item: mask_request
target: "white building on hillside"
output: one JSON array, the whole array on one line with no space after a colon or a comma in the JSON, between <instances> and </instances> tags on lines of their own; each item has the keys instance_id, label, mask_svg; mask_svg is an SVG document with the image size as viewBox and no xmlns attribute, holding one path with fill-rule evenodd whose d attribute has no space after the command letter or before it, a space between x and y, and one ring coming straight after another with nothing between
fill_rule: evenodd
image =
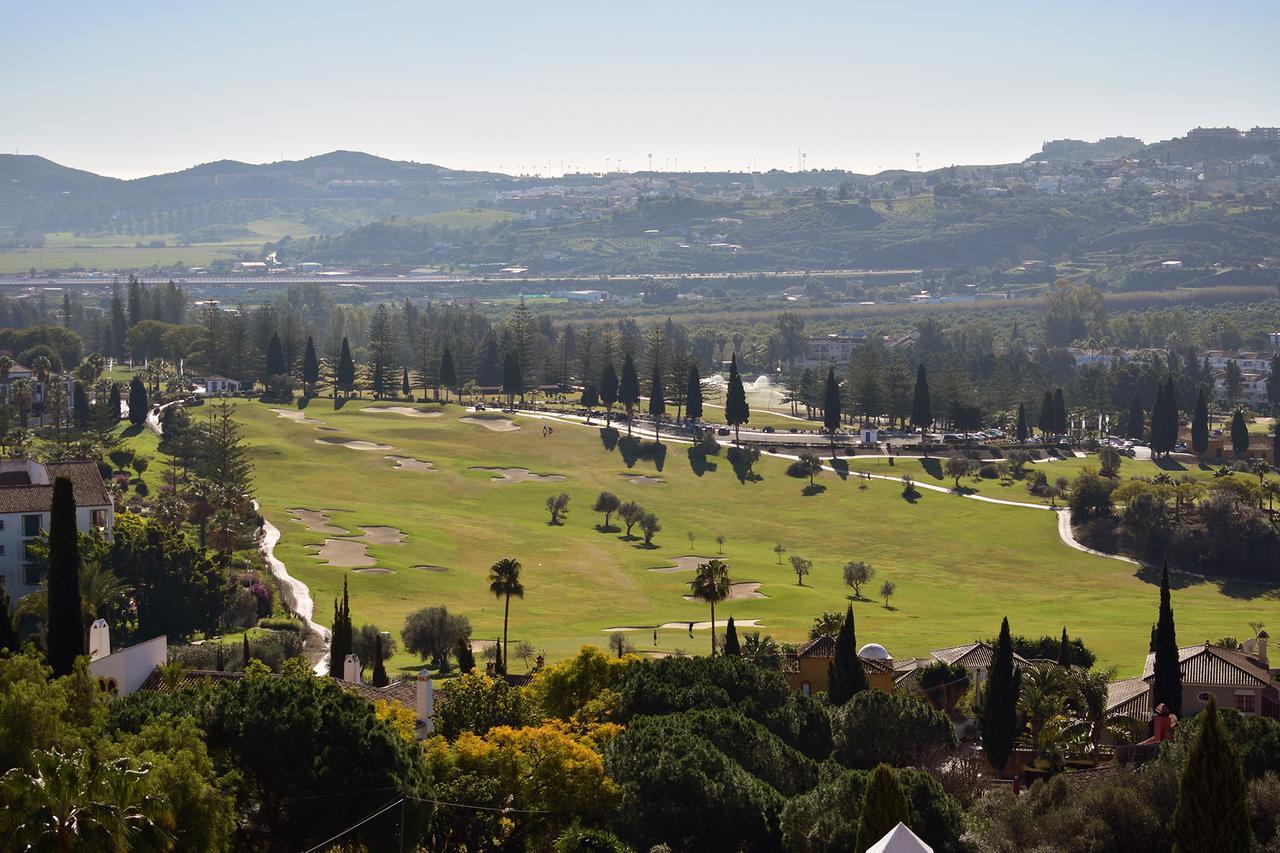
<instances>
[{"instance_id":1,"label":"white building on hillside","mask_svg":"<svg viewBox=\"0 0 1280 853\"><path fill-rule=\"evenodd\" d=\"M114 504L96 464L90 461L75 461L45 464L32 460L0 460L0 585L7 589L12 607L23 596L38 589L44 581L37 566L26 557L26 545L49 527L54 482L59 476L71 479L77 510L77 529L82 532L98 529L109 535L114 519Z\"/></svg>"}]
</instances>

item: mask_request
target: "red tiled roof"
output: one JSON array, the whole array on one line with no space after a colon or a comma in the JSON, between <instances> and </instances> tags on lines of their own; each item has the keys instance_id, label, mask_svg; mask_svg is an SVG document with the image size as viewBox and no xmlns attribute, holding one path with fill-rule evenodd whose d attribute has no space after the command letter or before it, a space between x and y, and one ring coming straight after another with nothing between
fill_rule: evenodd
<instances>
[{"instance_id":1,"label":"red tiled roof","mask_svg":"<svg viewBox=\"0 0 1280 853\"><path fill-rule=\"evenodd\" d=\"M1152 713L1148 682L1141 676L1113 682L1108 686L1107 711L1111 714L1127 716L1145 722L1151 719Z\"/></svg>"},{"instance_id":2,"label":"red tiled roof","mask_svg":"<svg viewBox=\"0 0 1280 853\"><path fill-rule=\"evenodd\" d=\"M197 670L188 670L183 672L179 688L185 688L214 682L238 680L244 677L244 672L235 671ZM156 668L148 677L138 689L156 692L167 692L170 688L163 678L160 671Z\"/></svg>"},{"instance_id":3,"label":"red tiled roof","mask_svg":"<svg viewBox=\"0 0 1280 853\"><path fill-rule=\"evenodd\" d=\"M995 653L995 648L985 642L980 642L934 650L930 651L931 657L949 664L958 664L967 668L987 668L992 665ZM1028 665L1028 660L1015 653L1013 654L1015 665L1022 666Z\"/></svg>"},{"instance_id":4,"label":"red tiled roof","mask_svg":"<svg viewBox=\"0 0 1280 853\"><path fill-rule=\"evenodd\" d=\"M1265 687L1272 684L1269 672L1259 666L1243 652L1207 644L1179 648L1179 658L1183 684L1189 686L1214 686ZM1154 678L1154 653L1148 655L1142 677L1149 681Z\"/></svg>"}]
</instances>

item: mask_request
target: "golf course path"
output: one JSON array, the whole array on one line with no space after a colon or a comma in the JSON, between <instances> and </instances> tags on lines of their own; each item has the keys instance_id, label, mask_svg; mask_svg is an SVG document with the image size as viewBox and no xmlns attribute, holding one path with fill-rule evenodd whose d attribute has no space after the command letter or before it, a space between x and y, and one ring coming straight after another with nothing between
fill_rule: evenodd
<instances>
[{"instance_id":1,"label":"golf course path","mask_svg":"<svg viewBox=\"0 0 1280 853\"><path fill-rule=\"evenodd\" d=\"M313 621L314 609L314 602L308 587L302 582L290 575L285 564L274 555L274 549L281 537L281 531L262 515L263 536L260 545L261 552L272 574L280 585L281 595L289 609L301 619L307 627L308 631L321 637L327 649L320 660L315 664L314 671L321 676L329 672L329 659L328 646L330 638L330 630ZM261 512L259 502L255 499L252 504L255 511Z\"/></svg>"}]
</instances>

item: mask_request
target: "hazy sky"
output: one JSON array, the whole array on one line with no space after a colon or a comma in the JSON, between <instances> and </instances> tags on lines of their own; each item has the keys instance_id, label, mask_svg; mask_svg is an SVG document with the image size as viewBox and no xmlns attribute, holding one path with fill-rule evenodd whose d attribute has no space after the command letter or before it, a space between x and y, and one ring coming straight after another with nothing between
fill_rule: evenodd
<instances>
[{"instance_id":1,"label":"hazy sky","mask_svg":"<svg viewBox=\"0 0 1280 853\"><path fill-rule=\"evenodd\" d=\"M862 170L922 166L1021 160L1049 138L1127 134L1154 141L1198 125L1280 125L1280 10L1274 2L930 2L613 2L306 2L43 2L0 0L0 151L40 154L67 165L127 178L223 158L259 162L299 158L339 148L456 167L513 170L644 168L651 153L656 167L795 169L802 149L810 166Z\"/></svg>"}]
</instances>

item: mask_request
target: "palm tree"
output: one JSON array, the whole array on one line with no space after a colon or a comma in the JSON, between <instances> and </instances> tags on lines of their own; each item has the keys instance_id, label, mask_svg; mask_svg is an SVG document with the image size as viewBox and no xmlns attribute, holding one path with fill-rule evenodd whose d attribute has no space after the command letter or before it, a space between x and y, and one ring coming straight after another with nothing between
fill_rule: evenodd
<instances>
[{"instance_id":1,"label":"palm tree","mask_svg":"<svg viewBox=\"0 0 1280 853\"><path fill-rule=\"evenodd\" d=\"M730 590L730 581L727 572L727 564L717 558L699 565L694 580L690 583L693 597L709 602L711 611L711 634L712 656L716 653L715 610L716 602L724 600L728 597Z\"/></svg>"},{"instance_id":2,"label":"palm tree","mask_svg":"<svg viewBox=\"0 0 1280 853\"><path fill-rule=\"evenodd\" d=\"M132 767L127 757L96 762L88 749L69 753L42 750L34 754L32 770L13 768L0 777L0 797L7 807L0 811L0 843L5 849L55 851L90 850L125 850L154 847L164 850L173 840L164 826L173 820L164 800L145 794L141 784L150 767Z\"/></svg>"},{"instance_id":3,"label":"palm tree","mask_svg":"<svg viewBox=\"0 0 1280 853\"><path fill-rule=\"evenodd\" d=\"M520 580L521 562L512 558L502 558L490 567L490 591L497 598L504 600L504 610L502 666L504 673L507 665L509 606L511 597L524 598L524 588Z\"/></svg>"},{"instance_id":4,"label":"palm tree","mask_svg":"<svg viewBox=\"0 0 1280 853\"><path fill-rule=\"evenodd\" d=\"M781 660L782 648L771 635L762 635L758 630L744 635L741 650L741 656L764 668L775 669Z\"/></svg>"},{"instance_id":5,"label":"palm tree","mask_svg":"<svg viewBox=\"0 0 1280 853\"><path fill-rule=\"evenodd\" d=\"M28 379L18 379L11 385L11 396L14 403L19 409L23 428L27 426L28 415L34 400L34 387Z\"/></svg>"},{"instance_id":6,"label":"palm tree","mask_svg":"<svg viewBox=\"0 0 1280 853\"><path fill-rule=\"evenodd\" d=\"M0 383L7 382L11 371L15 363L9 355L0 355Z\"/></svg>"},{"instance_id":7,"label":"palm tree","mask_svg":"<svg viewBox=\"0 0 1280 853\"><path fill-rule=\"evenodd\" d=\"M47 382L52 371L52 363L48 357L43 355L37 357L32 360L31 371L36 381L42 383Z\"/></svg>"},{"instance_id":8,"label":"palm tree","mask_svg":"<svg viewBox=\"0 0 1280 853\"><path fill-rule=\"evenodd\" d=\"M88 648L88 634L93 622L109 613L114 606L125 602L132 591L132 587L127 584L109 569L104 568L97 559L84 559L79 574L79 583L86 648ZM36 617L42 625L46 624L48 615L47 589L42 587L28 594L20 600L17 610L20 615L31 615Z\"/></svg>"},{"instance_id":9,"label":"palm tree","mask_svg":"<svg viewBox=\"0 0 1280 853\"><path fill-rule=\"evenodd\" d=\"M1071 677L1073 694L1067 699L1071 721L1063 730L1063 737L1087 741L1094 755L1098 754L1104 735L1121 736L1134 733L1141 724L1134 717L1108 712L1107 705L1109 684L1117 671L1113 668L1106 671L1073 670Z\"/></svg>"},{"instance_id":10,"label":"palm tree","mask_svg":"<svg viewBox=\"0 0 1280 853\"><path fill-rule=\"evenodd\" d=\"M1067 700L1071 693L1071 683L1065 669L1052 662L1034 666L1024 672L1018 703L1019 712L1029 728L1033 743L1038 749L1056 738Z\"/></svg>"}]
</instances>

